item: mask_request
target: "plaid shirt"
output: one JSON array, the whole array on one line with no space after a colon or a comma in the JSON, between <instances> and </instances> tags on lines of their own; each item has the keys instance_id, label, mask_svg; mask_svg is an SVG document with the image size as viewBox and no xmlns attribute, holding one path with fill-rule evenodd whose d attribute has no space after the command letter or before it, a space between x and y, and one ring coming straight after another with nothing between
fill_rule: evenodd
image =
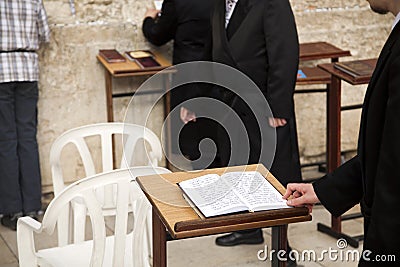
<instances>
[{"instance_id":1,"label":"plaid shirt","mask_svg":"<svg viewBox=\"0 0 400 267\"><path fill-rule=\"evenodd\" d=\"M39 75L38 56L36 52L39 48L40 42L49 42L50 33L46 13L41 0L0 0L0 82L31 81L38 81Z\"/></svg>"}]
</instances>

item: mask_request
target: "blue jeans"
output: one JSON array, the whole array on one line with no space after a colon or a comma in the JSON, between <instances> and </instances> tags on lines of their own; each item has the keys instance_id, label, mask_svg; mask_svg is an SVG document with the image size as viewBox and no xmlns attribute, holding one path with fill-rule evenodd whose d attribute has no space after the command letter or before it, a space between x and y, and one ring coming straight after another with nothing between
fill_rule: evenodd
<instances>
[{"instance_id":1,"label":"blue jeans","mask_svg":"<svg viewBox=\"0 0 400 267\"><path fill-rule=\"evenodd\" d=\"M37 129L37 114L38 86L37 82L9 82L7 83L0 83L0 214L6 214L36 211L41 209L41 180L38 149L36 137Z\"/></svg>"}]
</instances>

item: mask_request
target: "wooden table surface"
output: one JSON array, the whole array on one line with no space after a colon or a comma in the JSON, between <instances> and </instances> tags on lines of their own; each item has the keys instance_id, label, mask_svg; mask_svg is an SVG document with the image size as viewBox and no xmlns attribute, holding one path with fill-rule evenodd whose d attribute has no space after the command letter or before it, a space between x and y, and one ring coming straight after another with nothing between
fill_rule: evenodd
<instances>
[{"instance_id":1,"label":"wooden table surface","mask_svg":"<svg viewBox=\"0 0 400 267\"><path fill-rule=\"evenodd\" d=\"M306 207L275 210L219 216L210 218L201 218L188 204L183 197L181 189L176 185L181 181L212 173L223 174L224 172L241 171L258 171L265 176L268 181L282 194L285 192L285 188L270 174L264 166L260 164L255 165L231 167L189 172L182 172L167 174L138 177L137 180L139 184L171 235L175 239L221 233L239 230L262 227L267 227L311 220L311 216Z\"/></svg>"},{"instance_id":2,"label":"wooden table surface","mask_svg":"<svg viewBox=\"0 0 400 267\"><path fill-rule=\"evenodd\" d=\"M368 75L362 76L358 76L354 77L334 67L334 63L319 64L318 67L326 71L334 76L351 84L354 85L364 84L369 83L369 81L374 70L377 62L377 58L373 59L357 60L354 61L362 62L371 66L372 68L371 73Z\"/></svg>"},{"instance_id":3,"label":"wooden table surface","mask_svg":"<svg viewBox=\"0 0 400 267\"><path fill-rule=\"evenodd\" d=\"M169 61L163 56L159 53L155 52L151 52L154 54L156 60L162 65L159 67L148 69L141 69L135 62L130 60L124 55L122 55L126 58L126 62L109 63L102 57L97 54L97 58L99 61L107 70L113 77L129 77L134 76L151 75L171 66L171 62Z\"/></svg>"},{"instance_id":4,"label":"wooden table surface","mask_svg":"<svg viewBox=\"0 0 400 267\"><path fill-rule=\"evenodd\" d=\"M312 60L328 58L335 59L346 56L351 56L351 54L349 50L343 50L329 43L325 42L311 42L309 43L301 43L299 46L299 56L300 60L304 61L308 60Z\"/></svg>"},{"instance_id":5,"label":"wooden table surface","mask_svg":"<svg viewBox=\"0 0 400 267\"><path fill-rule=\"evenodd\" d=\"M307 76L303 78L297 78L296 86L297 85L302 85L321 84L329 84L331 81L331 77L329 73L319 68L315 67L303 67L299 69Z\"/></svg>"}]
</instances>

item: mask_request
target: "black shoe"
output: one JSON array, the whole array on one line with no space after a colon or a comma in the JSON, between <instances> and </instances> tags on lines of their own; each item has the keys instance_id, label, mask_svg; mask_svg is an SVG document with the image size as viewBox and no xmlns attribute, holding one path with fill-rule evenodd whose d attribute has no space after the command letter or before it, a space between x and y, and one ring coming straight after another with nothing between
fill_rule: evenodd
<instances>
[{"instance_id":1,"label":"black shoe","mask_svg":"<svg viewBox=\"0 0 400 267\"><path fill-rule=\"evenodd\" d=\"M304 265L301 265L297 264L296 258L290 257L288 256L287 261L287 267L304 267ZM288 246L287 255L289 255L292 250L292 249L289 245L288 243Z\"/></svg>"},{"instance_id":2,"label":"black shoe","mask_svg":"<svg viewBox=\"0 0 400 267\"><path fill-rule=\"evenodd\" d=\"M297 267L297 262L289 258L288 257L287 263L287 267Z\"/></svg>"},{"instance_id":3,"label":"black shoe","mask_svg":"<svg viewBox=\"0 0 400 267\"><path fill-rule=\"evenodd\" d=\"M1 219L1 224L6 227L14 231L16 231L17 227L17 222L20 217L22 217L22 212L14 214L10 214L4 215Z\"/></svg>"},{"instance_id":4,"label":"black shoe","mask_svg":"<svg viewBox=\"0 0 400 267\"><path fill-rule=\"evenodd\" d=\"M230 234L219 237L216 240L216 244L220 246L233 246L243 244L261 244L265 241L264 240L261 229L253 232L246 233L238 232L234 232Z\"/></svg>"},{"instance_id":5,"label":"black shoe","mask_svg":"<svg viewBox=\"0 0 400 267\"><path fill-rule=\"evenodd\" d=\"M287 263L287 267L304 267L304 265L301 265L297 264L297 262L296 261L289 258L288 257Z\"/></svg>"}]
</instances>

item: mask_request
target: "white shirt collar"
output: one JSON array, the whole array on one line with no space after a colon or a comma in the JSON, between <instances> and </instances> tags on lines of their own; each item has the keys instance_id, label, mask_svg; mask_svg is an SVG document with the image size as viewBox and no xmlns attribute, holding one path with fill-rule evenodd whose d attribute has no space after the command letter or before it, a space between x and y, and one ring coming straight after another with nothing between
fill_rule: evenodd
<instances>
[{"instance_id":1,"label":"white shirt collar","mask_svg":"<svg viewBox=\"0 0 400 267\"><path fill-rule=\"evenodd\" d=\"M400 18L400 12L399 12L396 17L392 27L392 31L393 29L397 24L398 22L399 24Z\"/></svg>"},{"instance_id":2,"label":"white shirt collar","mask_svg":"<svg viewBox=\"0 0 400 267\"><path fill-rule=\"evenodd\" d=\"M235 8L236 4L237 4L238 0L224 0L226 1L226 5L225 20L225 27L226 29L228 25L231 17Z\"/></svg>"}]
</instances>

